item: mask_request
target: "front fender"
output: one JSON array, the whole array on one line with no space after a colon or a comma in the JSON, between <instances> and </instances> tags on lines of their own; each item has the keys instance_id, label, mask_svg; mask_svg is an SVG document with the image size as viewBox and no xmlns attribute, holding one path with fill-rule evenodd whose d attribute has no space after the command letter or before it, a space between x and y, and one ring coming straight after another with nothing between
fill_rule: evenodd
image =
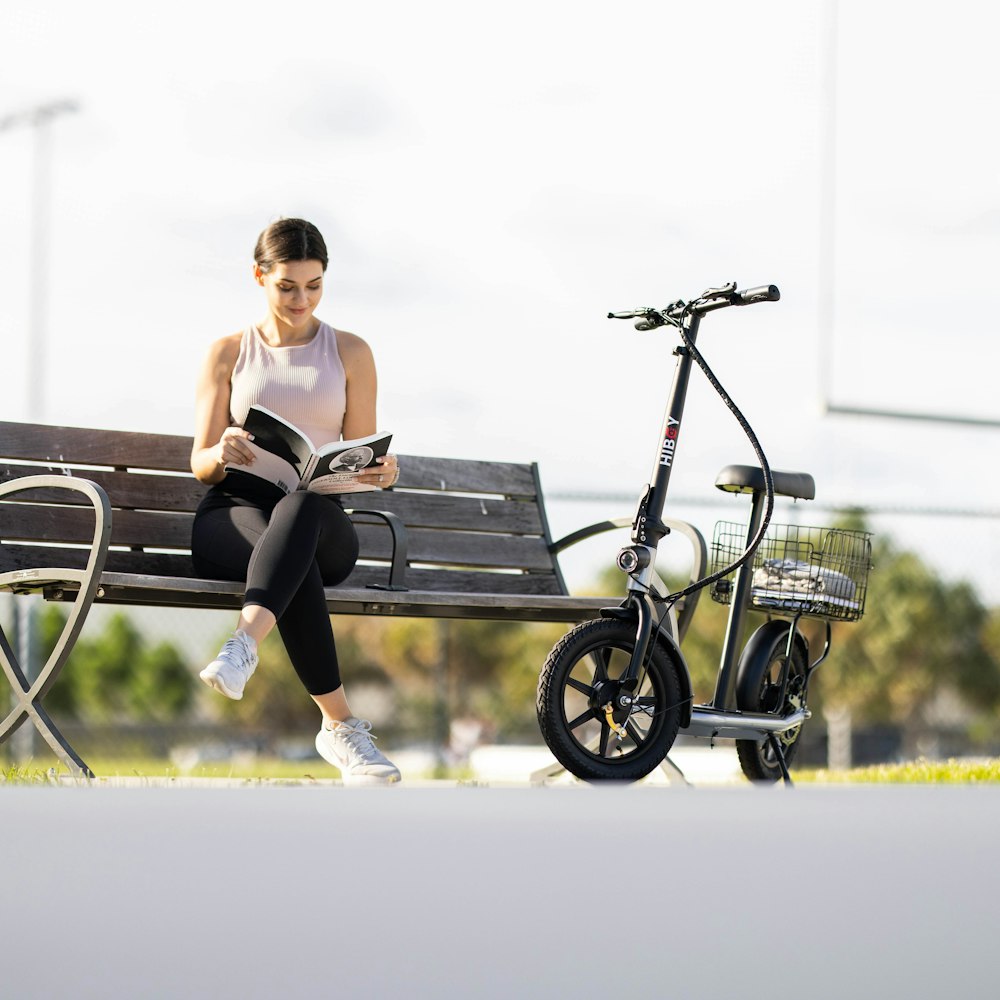
<instances>
[{"instance_id":1,"label":"front fender","mask_svg":"<svg viewBox=\"0 0 1000 1000\"><path fill-rule=\"evenodd\" d=\"M662 619L654 625L654 640L666 649L676 666L676 670L681 696L681 729L690 726L693 701L693 688L689 670L679 645L671 633L668 620ZM636 605L630 604L623 607L603 608L600 613L602 617L631 622L638 628L638 611Z\"/></svg>"},{"instance_id":2,"label":"front fender","mask_svg":"<svg viewBox=\"0 0 1000 1000\"><path fill-rule=\"evenodd\" d=\"M690 725L692 716L693 698L693 688L689 670L678 643L663 625L657 625L656 641L667 648L672 655L677 667L678 680L681 690L681 719L680 728L683 729Z\"/></svg>"}]
</instances>

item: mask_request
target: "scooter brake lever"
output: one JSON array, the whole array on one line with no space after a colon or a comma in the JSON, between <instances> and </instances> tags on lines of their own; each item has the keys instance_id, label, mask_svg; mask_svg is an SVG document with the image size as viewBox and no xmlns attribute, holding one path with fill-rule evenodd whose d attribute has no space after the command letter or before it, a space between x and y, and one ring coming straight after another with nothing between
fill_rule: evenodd
<instances>
[{"instance_id":1,"label":"scooter brake lever","mask_svg":"<svg viewBox=\"0 0 1000 1000\"><path fill-rule=\"evenodd\" d=\"M725 285L720 287L707 289L700 297L702 299L712 299L730 295L736 290L736 282L730 282Z\"/></svg>"}]
</instances>

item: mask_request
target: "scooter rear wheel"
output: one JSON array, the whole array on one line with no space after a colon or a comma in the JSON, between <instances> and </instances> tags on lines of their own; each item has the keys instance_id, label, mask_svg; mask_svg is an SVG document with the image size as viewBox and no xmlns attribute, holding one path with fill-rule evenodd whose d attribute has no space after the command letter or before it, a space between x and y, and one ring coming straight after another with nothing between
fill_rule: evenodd
<instances>
[{"instance_id":1,"label":"scooter rear wheel","mask_svg":"<svg viewBox=\"0 0 1000 1000\"><path fill-rule=\"evenodd\" d=\"M783 700L782 685L787 656L788 630L775 629L766 647L748 662L742 662L737 680L737 700L741 710L782 715L802 706L807 665L805 652L800 642L793 642ZM742 771L749 780L759 782L775 782L783 777L780 763L772 745L768 741L736 740L736 748ZM801 726L776 736L786 767L790 766L797 752Z\"/></svg>"},{"instance_id":2,"label":"scooter rear wheel","mask_svg":"<svg viewBox=\"0 0 1000 1000\"><path fill-rule=\"evenodd\" d=\"M636 626L615 619L599 619L577 625L551 650L540 675L536 705L539 724L546 743L558 762L575 776L590 781L636 781L652 772L664 759L676 737L681 717L679 668L670 649L657 641L634 690L622 684L636 642Z\"/></svg>"}]
</instances>

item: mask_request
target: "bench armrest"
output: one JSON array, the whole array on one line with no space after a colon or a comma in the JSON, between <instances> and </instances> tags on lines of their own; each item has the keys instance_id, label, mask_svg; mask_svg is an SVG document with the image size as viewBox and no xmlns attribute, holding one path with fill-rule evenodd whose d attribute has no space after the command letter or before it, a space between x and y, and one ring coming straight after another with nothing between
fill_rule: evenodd
<instances>
[{"instance_id":1,"label":"bench armrest","mask_svg":"<svg viewBox=\"0 0 1000 1000\"><path fill-rule=\"evenodd\" d=\"M555 555L567 548L581 541L607 531L631 526L632 518L616 518L595 523L577 530L550 544L549 549Z\"/></svg>"},{"instance_id":2,"label":"bench armrest","mask_svg":"<svg viewBox=\"0 0 1000 1000\"><path fill-rule=\"evenodd\" d=\"M405 584L405 574L407 565L408 543L407 529L402 519L392 512L373 510L357 510L345 507L345 511L351 518L373 517L384 521L390 529L392 540L392 550L388 585L372 584L367 585L372 589L396 591L405 591L409 589Z\"/></svg>"},{"instance_id":3,"label":"bench armrest","mask_svg":"<svg viewBox=\"0 0 1000 1000\"><path fill-rule=\"evenodd\" d=\"M691 543L693 554L689 582L694 583L705 577L708 563L708 550L704 537L696 527L688 522L669 518L663 522L671 531L683 534ZM552 543L549 549L554 555L579 542L607 531L632 526L633 518L616 518L595 523L575 531ZM688 596L678 604L677 625L678 642L682 641L689 626L702 591L698 590ZM669 591L657 575L656 584L664 597Z\"/></svg>"}]
</instances>

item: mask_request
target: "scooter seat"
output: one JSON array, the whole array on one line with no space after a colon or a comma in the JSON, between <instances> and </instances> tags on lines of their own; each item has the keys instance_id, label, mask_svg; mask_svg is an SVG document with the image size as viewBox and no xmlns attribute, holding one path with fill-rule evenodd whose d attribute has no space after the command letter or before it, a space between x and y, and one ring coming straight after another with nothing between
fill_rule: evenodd
<instances>
[{"instance_id":1,"label":"scooter seat","mask_svg":"<svg viewBox=\"0 0 1000 1000\"><path fill-rule=\"evenodd\" d=\"M734 464L723 468L718 475L715 482L716 487L727 492L750 493L766 491L763 470L757 466ZM802 499L815 499L815 483L812 475L800 472L782 471L771 470L774 492L778 495Z\"/></svg>"}]
</instances>

